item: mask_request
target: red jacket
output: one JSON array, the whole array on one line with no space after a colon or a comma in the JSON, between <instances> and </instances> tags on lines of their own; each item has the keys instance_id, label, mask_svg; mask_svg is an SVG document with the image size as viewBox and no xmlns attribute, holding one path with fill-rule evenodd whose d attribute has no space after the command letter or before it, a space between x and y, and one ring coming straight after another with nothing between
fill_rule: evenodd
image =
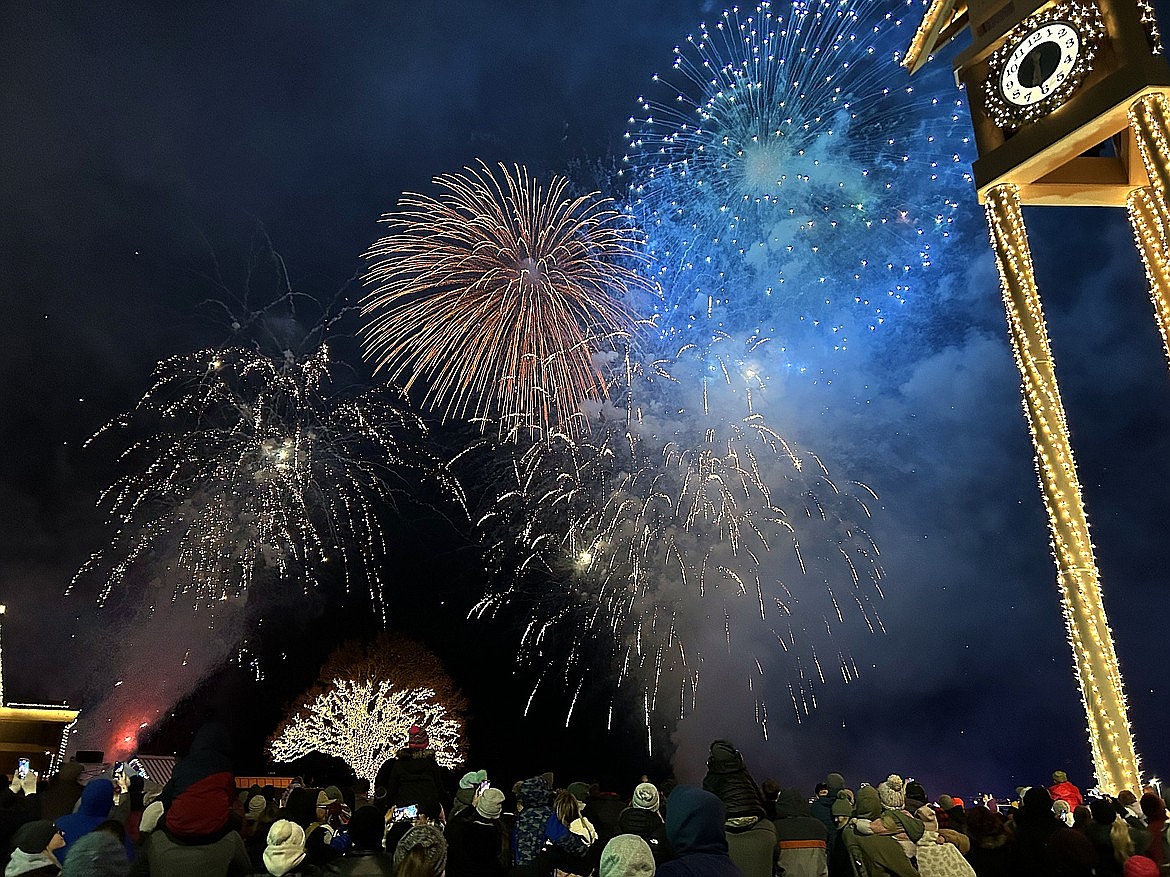
<instances>
[{"instance_id":1,"label":"red jacket","mask_svg":"<svg viewBox=\"0 0 1170 877\"><path fill-rule=\"evenodd\" d=\"M1047 789L1054 801L1059 800L1064 800L1069 804L1070 810L1075 810L1076 807L1081 805L1083 801L1082 793L1074 784L1067 780L1052 786Z\"/></svg>"}]
</instances>

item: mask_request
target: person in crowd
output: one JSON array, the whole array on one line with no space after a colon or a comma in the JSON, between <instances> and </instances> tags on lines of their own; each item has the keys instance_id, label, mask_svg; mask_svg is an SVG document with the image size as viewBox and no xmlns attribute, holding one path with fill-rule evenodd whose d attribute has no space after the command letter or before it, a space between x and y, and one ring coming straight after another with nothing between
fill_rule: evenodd
<instances>
[{"instance_id":1,"label":"person in crowd","mask_svg":"<svg viewBox=\"0 0 1170 877\"><path fill-rule=\"evenodd\" d=\"M53 821L62 816L72 813L80 800L84 787L79 780L85 767L75 759L63 764L57 774L39 787L38 794L42 818Z\"/></svg>"},{"instance_id":2,"label":"person in crowd","mask_svg":"<svg viewBox=\"0 0 1170 877\"><path fill-rule=\"evenodd\" d=\"M1157 877L1162 873L1157 864L1146 856L1140 855L1134 855L1127 860L1123 867L1123 873L1124 877Z\"/></svg>"},{"instance_id":3,"label":"person in crowd","mask_svg":"<svg viewBox=\"0 0 1170 877\"><path fill-rule=\"evenodd\" d=\"M1065 801L1068 805L1070 812L1083 803L1083 797L1080 789L1069 780L1066 772L1062 770L1057 770L1052 773L1052 785L1047 789L1053 801Z\"/></svg>"},{"instance_id":4,"label":"person in crowd","mask_svg":"<svg viewBox=\"0 0 1170 877\"><path fill-rule=\"evenodd\" d=\"M322 807L321 794L305 787L301 787L294 790L288 797L286 806L278 815L284 819L296 823L306 835L301 845L306 849L309 864L319 868L324 867L340 854L329 846L333 831L319 818L325 815L327 803Z\"/></svg>"},{"instance_id":5,"label":"person in crowd","mask_svg":"<svg viewBox=\"0 0 1170 877\"><path fill-rule=\"evenodd\" d=\"M600 857L599 870L599 877L654 877L657 865L651 849L643 838L634 834L620 834L611 839L605 846Z\"/></svg>"},{"instance_id":6,"label":"person in crowd","mask_svg":"<svg viewBox=\"0 0 1170 877\"><path fill-rule=\"evenodd\" d=\"M827 837L831 837L836 827L831 811L834 803L838 796L840 791L845 788L845 781L841 774L833 772L828 774L824 784L827 794L815 796L811 803L810 810L811 815L820 820L826 827Z\"/></svg>"},{"instance_id":7,"label":"person in crowd","mask_svg":"<svg viewBox=\"0 0 1170 877\"><path fill-rule=\"evenodd\" d=\"M703 780L703 788L717 795L726 808L725 826L731 859L749 877L757 875L770 875L774 863L776 842L774 829L766 815L760 790L747 770L742 756L728 740L715 740L711 745L707 763L707 772Z\"/></svg>"},{"instance_id":8,"label":"person in crowd","mask_svg":"<svg viewBox=\"0 0 1170 877\"><path fill-rule=\"evenodd\" d=\"M1096 852L1087 837L1066 827L1054 814L1049 790L1037 785L1026 791L1014 818L1015 832L1013 843L1013 873L1021 875L1041 875L1060 874L1066 877L1088 877L1097 861Z\"/></svg>"},{"instance_id":9,"label":"person in crowd","mask_svg":"<svg viewBox=\"0 0 1170 877\"><path fill-rule=\"evenodd\" d=\"M827 871L830 876L842 875L846 877L853 877L854 866L851 860L851 854L844 844L841 830L852 822L854 815L854 797L851 790L843 789L837 793L837 797L832 806L831 811L834 821L833 831L827 834L826 843ZM777 823L778 841L780 837L780 827Z\"/></svg>"},{"instance_id":10,"label":"person in crowd","mask_svg":"<svg viewBox=\"0 0 1170 877\"><path fill-rule=\"evenodd\" d=\"M320 875L322 871L309 861L305 845L305 831L299 824L286 819L277 819L269 829L266 848L263 857L266 874L272 877L284 877L284 875Z\"/></svg>"},{"instance_id":11,"label":"person in crowd","mask_svg":"<svg viewBox=\"0 0 1170 877\"><path fill-rule=\"evenodd\" d=\"M1165 804L1157 794L1150 792L1142 794L1139 804L1146 821L1146 830L1148 834L1148 840L1144 849L1138 849L1139 853L1153 860L1160 868L1170 871L1170 844L1167 840L1167 812Z\"/></svg>"},{"instance_id":12,"label":"person in crowd","mask_svg":"<svg viewBox=\"0 0 1170 877\"><path fill-rule=\"evenodd\" d=\"M488 782L488 776L486 770L468 771L461 777L451 810L451 817L472 805L481 785Z\"/></svg>"},{"instance_id":13,"label":"person in crowd","mask_svg":"<svg viewBox=\"0 0 1170 877\"><path fill-rule=\"evenodd\" d=\"M877 875L891 874L900 877L916 877L917 873L906 854L901 843L890 834L872 834L874 823L880 824L885 809L877 788L863 784L856 793L856 816L839 830L840 839L850 859L863 862L869 873Z\"/></svg>"},{"instance_id":14,"label":"person in crowd","mask_svg":"<svg viewBox=\"0 0 1170 877\"><path fill-rule=\"evenodd\" d=\"M66 862L72 849L73 844L94 830L102 823L108 819L114 804L114 787L111 779L97 778L87 784L80 799L77 812L60 817L57 821L57 825L63 832L65 843L58 856L62 863ZM125 853L128 858L134 855L134 849L126 843Z\"/></svg>"},{"instance_id":15,"label":"person in crowd","mask_svg":"<svg viewBox=\"0 0 1170 877\"><path fill-rule=\"evenodd\" d=\"M904 801L904 808L909 812L913 813L927 804L928 800L926 792L922 784L914 780L910 780L905 784Z\"/></svg>"},{"instance_id":16,"label":"person in crowd","mask_svg":"<svg viewBox=\"0 0 1170 877\"><path fill-rule=\"evenodd\" d=\"M761 786L761 791L764 803L766 818L773 821L777 818L776 811L776 803L781 787L777 781L769 778L764 780Z\"/></svg>"},{"instance_id":17,"label":"person in crowd","mask_svg":"<svg viewBox=\"0 0 1170 877\"><path fill-rule=\"evenodd\" d=\"M1137 796L1131 790L1122 790L1116 798L1116 808L1123 819L1135 827L1145 825L1145 817L1140 808Z\"/></svg>"},{"instance_id":18,"label":"person in crowd","mask_svg":"<svg viewBox=\"0 0 1170 877\"><path fill-rule=\"evenodd\" d=\"M244 815L240 832L251 863L253 871L263 871L262 855L267 844L267 834L275 818L274 810L266 797L263 793L257 793L248 798L244 807Z\"/></svg>"},{"instance_id":19,"label":"person in crowd","mask_svg":"<svg viewBox=\"0 0 1170 877\"><path fill-rule=\"evenodd\" d=\"M550 791L543 777L537 776L521 782L517 798L520 807L513 830L512 845L513 866L534 866L536 873L546 874L552 870L552 859L554 855L564 855L571 859L580 859L588 849L583 839L560 821L549 804Z\"/></svg>"},{"instance_id":20,"label":"person in crowd","mask_svg":"<svg viewBox=\"0 0 1170 877\"><path fill-rule=\"evenodd\" d=\"M1125 825L1112 804L1107 800L1100 798L1092 798L1089 807L1091 818L1084 830L1085 835L1093 845L1097 855L1096 877L1120 877L1124 858L1117 856L1113 846L1113 824ZM1132 854L1132 843L1127 856Z\"/></svg>"},{"instance_id":21,"label":"person in crowd","mask_svg":"<svg viewBox=\"0 0 1170 877\"><path fill-rule=\"evenodd\" d=\"M337 785L329 785L318 795L318 821L329 826L334 833L344 831L350 819L353 812L346 800L344 794Z\"/></svg>"},{"instance_id":22,"label":"person in crowd","mask_svg":"<svg viewBox=\"0 0 1170 877\"><path fill-rule=\"evenodd\" d=\"M620 833L637 835L646 842L654 856L655 864L660 865L674 856L666 836L665 824L660 813L660 793L656 786L648 782L643 782L636 787L629 806L620 813L618 820L618 829Z\"/></svg>"},{"instance_id":23,"label":"person in crowd","mask_svg":"<svg viewBox=\"0 0 1170 877\"><path fill-rule=\"evenodd\" d=\"M161 802L154 802L144 812L139 832L143 839L130 873L134 877L182 877L198 874L202 877L239 877L252 873L253 869L242 836L227 823L210 835L198 837L181 837L174 834L164 822L160 828L157 823L158 817L151 812L153 822L145 817L157 805L160 816L162 812Z\"/></svg>"},{"instance_id":24,"label":"person in crowd","mask_svg":"<svg viewBox=\"0 0 1170 877\"><path fill-rule=\"evenodd\" d=\"M386 800L389 805L398 806L417 804L427 809L441 812L446 803L446 776L444 770L437 764L435 751L429 747L429 737L426 730L416 725L409 728L407 746L399 750L396 757L386 762L379 771L376 784L386 788Z\"/></svg>"},{"instance_id":25,"label":"person in crowd","mask_svg":"<svg viewBox=\"0 0 1170 877\"><path fill-rule=\"evenodd\" d=\"M617 793L603 790L600 783L582 784L573 783L569 787L580 800L581 787L585 786L585 792L583 814L588 817L596 829L599 837L599 842L603 845L620 832L618 821L627 804Z\"/></svg>"},{"instance_id":26,"label":"person in crowd","mask_svg":"<svg viewBox=\"0 0 1170 877\"><path fill-rule=\"evenodd\" d=\"M561 790L556 793L553 800L553 810L560 824L568 827L570 832L580 838L585 847L579 855L571 855L562 850L554 851L553 860L556 870L577 874L589 874L594 871L603 845L597 843L598 833L590 821L582 815L581 804L573 793L567 790Z\"/></svg>"},{"instance_id":27,"label":"person in crowd","mask_svg":"<svg viewBox=\"0 0 1170 877\"><path fill-rule=\"evenodd\" d=\"M966 815L963 799L944 794L938 797L938 820L940 829L951 829L967 834Z\"/></svg>"},{"instance_id":28,"label":"person in crowd","mask_svg":"<svg viewBox=\"0 0 1170 877\"><path fill-rule=\"evenodd\" d=\"M666 833L676 857L660 865L655 873L661 877L744 877L743 873L730 859L724 827L726 809L720 798L707 790L680 784L671 793L667 801Z\"/></svg>"},{"instance_id":29,"label":"person in crowd","mask_svg":"<svg viewBox=\"0 0 1170 877\"><path fill-rule=\"evenodd\" d=\"M61 877L127 877L129 864L124 845L108 832L94 830L70 843L70 853L62 865ZM112 807L112 783L108 780L95 780L90 783L102 781L110 784L110 798Z\"/></svg>"},{"instance_id":30,"label":"person in crowd","mask_svg":"<svg viewBox=\"0 0 1170 877\"><path fill-rule=\"evenodd\" d=\"M64 846L64 840L61 832L51 821L42 819L26 823L17 830L13 838L15 846L4 871L4 877L56 877L62 870L55 853Z\"/></svg>"},{"instance_id":31,"label":"person in crowd","mask_svg":"<svg viewBox=\"0 0 1170 877\"><path fill-rule=\"evenodd\" d=\"M0 783L0 850L12 849L14 833L25 823L42 817L38 789L38 774L30 769L24 776L14 775L9 786L5 788Z\"/></svg>"},{"instance_id":32,"label":"person in crowd","mask_svg":"<svg viewBox=\"0 0 1170 877\"><path fill-rule=\"evenodd\" d=\"M1009 837L1003 818L997 813L992 812L985 806L976 806L966 813L967 833L971 843L970 850L965 854L979 877L1007 877L1011 874L1012 854Z\"/></svg>"},{"instance_id":33,"label":"person in crowd","mask_svg":"<svg viewBox=\"0 0 1170 877\"><path fill-rule=\"evenodd\" d=\"M557 793L554 799L554 811L561 822L568 827L570 831L582 838L587 846L594 844L599 837L594 825L582 814L581 803L572 792L565 790Z\"/></svg>"},{"instance_id":34,"label":"person in crowd","mask_svg":"<svg viewBox=\"0 0 1170 877\"><path fill-rule=\"evenodd\" d=\"M218 838L227 830L233 804L236 798L235 778L231 755L233 748L231 738L226 727L217 721L208 721L197 730L187 754L177 764L171 779L164 788L160 797L166 810L166 830L176 839L182 841Z\"/></svg>"},{"instance_id":35,"label":"person in crowd","mask_svg":"<svg viewBox=\"0 0 1170 877\"><path fill-rule=\"evenodd\" d=\"M912 860L917 853L917 842L923 835L925 827L922 821L906 810L905 803L904 782L901 776L891 773L876 789L881 808L880 816L876 819L863 819L858 821L858 830L861 834L892 837L898 842L908 860Z\"/></svg>"},{"instance_id":36,"label":"person in crowd","mask_svg":"<svg viewBox=\"0 0 1170 877\"><path fill-rule=\"evenodd\" d=\"M501 790L489 787L475 797L474 804L457 812L446 825L445 836L447 840L448 868L452 874L462 877L502 877L506 872L508 840L501 821L505 795Z\"/></svg>"},{"instance_id":37,"label":"person in crowd","mask_svg":"<svg viewBox=\"0 0 1170 877\"><path fill-rule=\"evenodd\" d=\"M398 843L394 853L395 877L444 877L446 872L447 848L445 837L438 827L432 824L421 824L411 828Z\"/></svg>"},{"instance_id":38,"label":"person in crowd","mask_svg":"<svg viewBox=\"0 0 1170 877\"><path fill-rule=\"evenodd\" d=\"M350 848L343 856L330 862L324 872L328 875L338 875L342 877L394 877L393 857L384 851L385 822L382 813L376 808L368 805L358 809L349 821L348 830Z\"/></svg>"},{"instance_id":39,"label":"person in crowd","mask_svg":"<svg viewBox=\"0 0 1170 877\"><path fill-rule=\"evenodd\" d=\"M823 877L827 869L827 834L824 824L817 818L811 815L809 803L794 789L781 789L774 803L776 816L774 822L778 853L777 869L787 877Z\"/></svg>"},{"instance_id":40,"label":"person in crowd","mask_svg":"<svg viewBox=\"0 0 1170 877\"><path fill-rule=\"evenodd\" d=\"M923 877L953 877L960 874L971 874L972 869L964 856L970 849L970 841L967 836L952 829L939 829L936 813L929 804L923 804L912 813L924 825L924 831L916 846L916 866Z\"/></svg>"},{"instance_id":41,"label":"person in crowd","mask_svg":"<svg viewBox=\"0 0 1170 877\"><path fill-rule=\"evenodd\" d=\"M716 740L711 743L707 764L707 771L702 782L703 789L713 793L722 801L726 809L726 818L731 820L753 817L760 819L766 818L762 795L747 769L742 756L732 743L726 740Z\"/></svg>"}]
</instances>

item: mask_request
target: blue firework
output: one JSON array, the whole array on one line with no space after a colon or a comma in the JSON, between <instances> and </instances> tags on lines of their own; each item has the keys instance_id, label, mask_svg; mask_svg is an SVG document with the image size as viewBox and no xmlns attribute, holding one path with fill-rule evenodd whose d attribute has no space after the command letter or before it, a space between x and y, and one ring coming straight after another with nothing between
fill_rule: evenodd
<instances>
[{"instance_id":1,"label":"blue firework","mask_svg":"<svg viewBox=\"0 0 1170 877\"><path fill-rule=\"evenodd\" d=\"M918 0L811 0L786 7L764 3L747 12L731 9L677 46L671 72L655 77L652 93L638 99L639 113L631 118L624 172L629 178L629 209L647 231L665 299L658 322L664 334L702 342L714 330L764 333L788 349L843 349L860 335L879 331L905 304L918 302L953 227L968 162L965 110L959 93L945 77L911 83L896 58L912 34Z\"/></svg>"}]
</instances>

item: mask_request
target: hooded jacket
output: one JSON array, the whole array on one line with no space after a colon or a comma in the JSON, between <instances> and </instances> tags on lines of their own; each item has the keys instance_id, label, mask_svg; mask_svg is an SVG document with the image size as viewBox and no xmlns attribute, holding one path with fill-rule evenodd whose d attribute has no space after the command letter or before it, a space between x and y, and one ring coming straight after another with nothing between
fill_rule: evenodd
<instances>
[{"instance_id":1,"label":"hooded jacket","mask_svg":"<svg viewBox=\"0 0 1170 877\"><path fill-rule=\"evenodd\" d=\"M114 788L111 780L100 778L93 780L85 786L79 803L77 812L58 818L56 824L63 834L66 843L56 854L59 861L64 863L75 842L95 829L108 818L113 805ZM128 837L125 844L127 856L133 859L134 851Z\"/></svg>"},{"instance_id":2,"label":"hooded jacket","mask_svg":"<svg viewBox=\"0 0 1170 877\"><path fill-rule=\"evenodd\" d=\"M637 835L647 842L656 862L659 866L673 857L673 853L666 835L665 823L657 811L634 807L627 807L620 813L618 820L619 833Z\"/></svg>"},{"instance_id":3,"label":"hooded jacket","mask_svg":"<svg viewBox=\"0 0 1170 877\"><path fill-rule=\"evenodd\" d=\"M778 864L786 877L823 877L827 868L827 833L824 824L817 818L811 815L808 803L793 789L781 789L776 802L776 818L774 822L777 840Z\"/></svg>"},{"instance_id":4,"label":"hooded jacket","mask_svg":"<svg viewBox=\"0 0 1170 877\"><path fill-rule=\"evenodd\" d=\"M522 782L517 798L524 807L517 816L512 835L513 865L526 865L534 862L550 844L571 856L582 856L588 847L581 837L572 833L557 817L549 804L549 788L542 777L534 777Z\"/></svg>"},{"instance_id":5,"label":"hooded jacket","mask_svg":"<svg viewBox=\"0 0 1170 877\"><path fill-rule=\"evenodd\" d=\"M707 773L703 779L702 788L718 796L725 806L728 819L747 817L767 818L762 796L757 785L748 772L741 755L729 741L717 740L712 743L707 763Z\"/></svg>"},{"instance_id":6,"label":"hooded jacket","mask_svg":"<svg viewBox=\"0 0 1170 877\"><path fill-rule=\"evenodd\" d=\"M43 851L32 854L18 848L13 851L4 871L4 877L54 877L60 873L61 868L54 856Z\"/></svg>"},{"instance_id":7,"label":"hooded jacket","mask_svg":"<svg viewBox=\"0 0 1170 877\"><path fill-rule=\"evenodd\" d=\"M231 807L236 797L235 781L231 760L231 740L226 728L218 722L207 722L197 731L187 756L178 762L171 780L163 790L161 797L166 808L166 829L177 839L218 839L228 826Z\"/></svg>"},{"instance_id":8,"label":"hooded jacket","mask_svg":"<svg viewBox=\"0 0 1170 877\"><path fill-rule=\"evenodd\" d=\"M728 856L728 846L723 826L726 816L724 804L714 793L691 786L679 785L669 796L667 806L666 833L676 857L662 865L656 873L661 877L744 877Z\"/></svg>"}]
</instances>

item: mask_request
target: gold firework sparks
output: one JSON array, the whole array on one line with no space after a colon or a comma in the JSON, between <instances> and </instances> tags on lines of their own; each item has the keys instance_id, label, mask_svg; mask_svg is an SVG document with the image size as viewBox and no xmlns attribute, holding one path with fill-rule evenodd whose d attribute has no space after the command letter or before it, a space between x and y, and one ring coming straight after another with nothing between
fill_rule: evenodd
<instances>
[{"instance_id":1,"label":"gold firework sparks","mask_svg":"<svg viewBox=\"0 0 1170 877\"><path fill-rule=\"evenodd\" d=\"M372 288L363 301L365 355L394 381L404 378L407 391L419 381L425 388L423 405L453 418L496 419L502 436L521 430L544 433L561 430L577 435L583 427L582 403L606 396L606 380L599 359L632 331L637 321L627 300L630 293L652 289L638 272L640 236L610 202L595 195L569 198L567 178L555 177L545 189L523 167L499 165L498 174L480 162L479 168L435 177L438 196L406 193L395 211L382 218L390 231L365 254L372 262L365 279Z\"/></svg>"}]
</instances>

